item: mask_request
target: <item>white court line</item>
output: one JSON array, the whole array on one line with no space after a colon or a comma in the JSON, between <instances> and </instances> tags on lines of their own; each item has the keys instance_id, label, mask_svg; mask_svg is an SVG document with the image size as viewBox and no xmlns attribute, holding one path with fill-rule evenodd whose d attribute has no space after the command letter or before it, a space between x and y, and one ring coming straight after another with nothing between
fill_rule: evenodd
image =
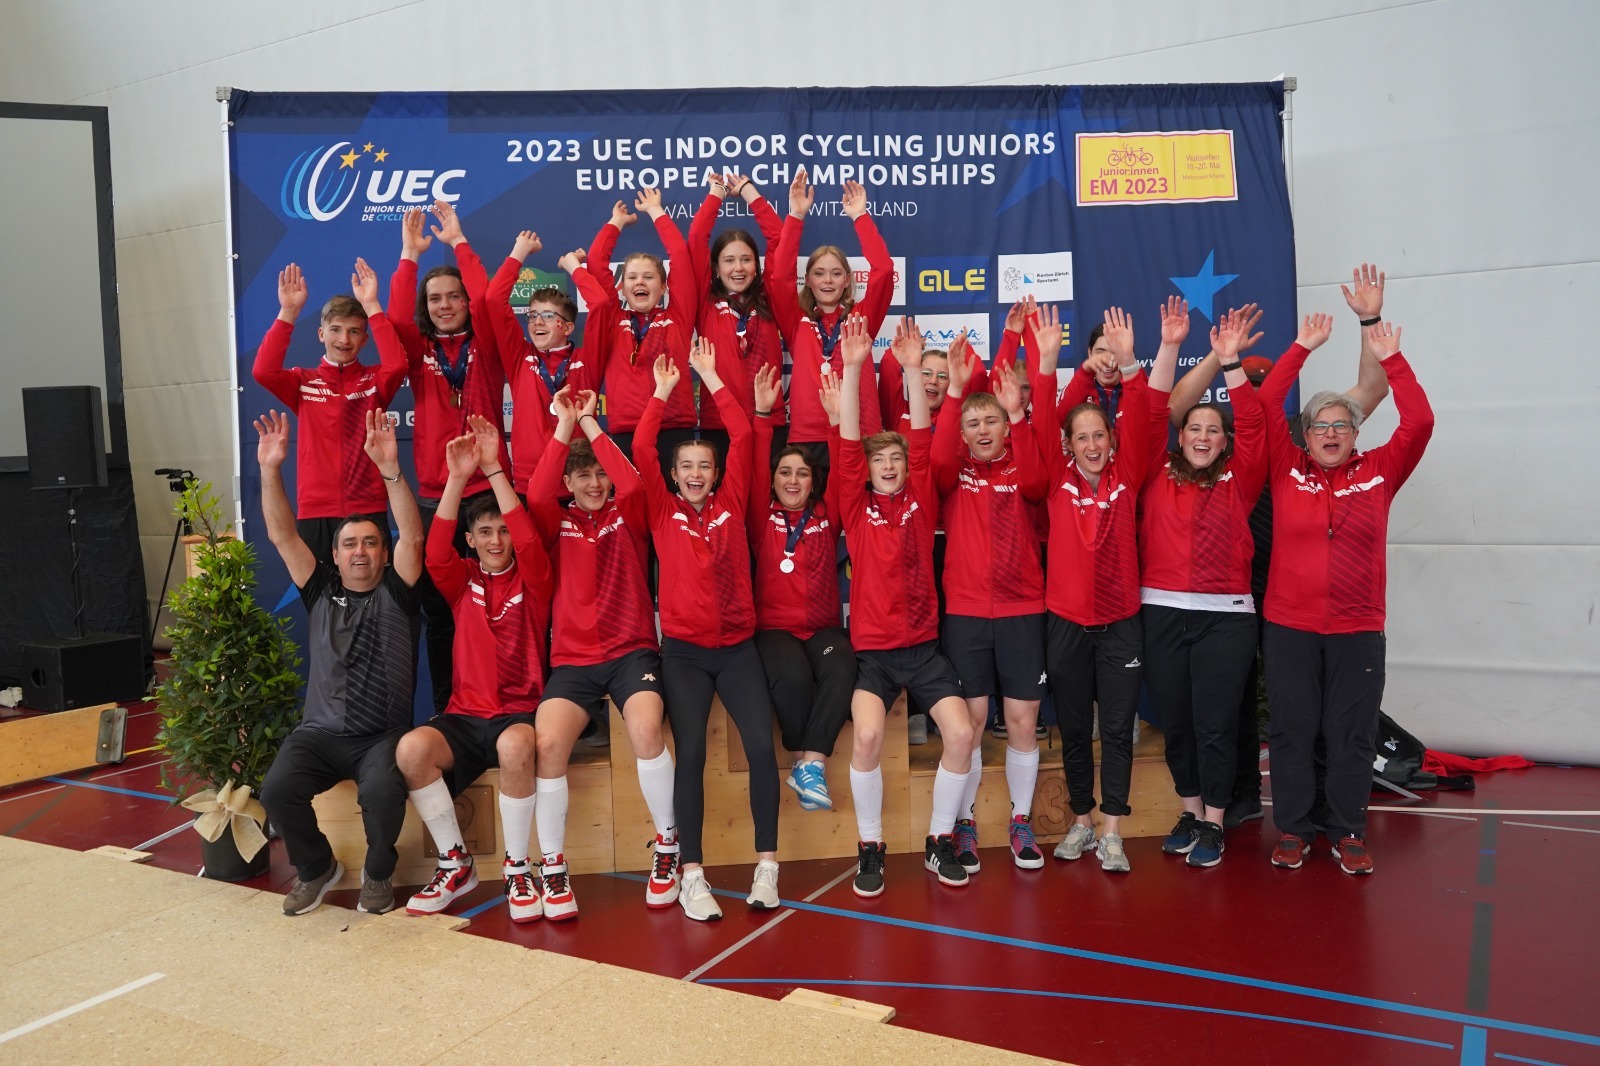
<instances>
[{"instance_id":1,"label":"white court line","mask_svg":"<svg viewBox=\"0 0 1600 1066\"><path fill-rule=\"evenodd\" d=\"M86 779L90 781L98 781L128 773L160 766L168 760L164 759L159 759L153 762L147 763L110 772ZM30 798L43 795L49 792L60 790L63 786L59 784L33 792L29 792L14 796L0 798L0 803L10 802L26 798Z\"/></svg>"},{"instance_id":2,"label":"white court line","mask_svg":"<svg viewBox=\"0 0 1600 1066\"><path fill-rule=\"evenodd\" d=\"M694 982L701 975L780 923L798 912L792 909L788 909L776 918L749 934L689 973L682 980L686 982ZM810 903L856 872L857 867L852 865L832 880L804 898L803 902Z\"/></svg>"},{"instance_id":3,"label":"white court line","mask_svg":"<svg viewBox=\"0 0 1600 1066\"><path fill-rule=\"evenodd\" d=\"M1600 818L1600 810L1568 810L1435 807L1420 808L1379 805L1370 805L1367 810L1420 815L1449 814L1479 816L1526 815L1552 817ZM1267 806L1273 805L1271 798L1263 798L1262 803Z\"/></svg>"},{"instance_id":4,"label":"white court line","mask_svg":"<svg viewBox=\"0 0 1600 1066\"><path fill-rule=\"evenodd\" d=\"M26 792L18 795L0 798L0 803L11 802L27 798L32 798L44 795L51 792L60 790L66 786L58 785L53 786L36 791Z\"/></svg>"},{"instance_id":5,"label":"white court line","mask_svg":"<svg viewBox=\"0 0 1600 1066\"><path fill-rule=\"evenodd\" d=\"M1600 835L1600 830L1577 827L1550 825L1511 821L1506 821L1505 825L1584 833Z\"/></svg>"},{"instance_id":6,"label":"white court line","mask_svg":"<svg viewBox=\"0 0 1600 1066\"><path fill-rule=\"evenodd\" d=\"M89 999L8 1031L0 1035L0 1044L7 1042L75 1014L164 978L164 974L156 972Z\"/></svg>"}]
</instances>

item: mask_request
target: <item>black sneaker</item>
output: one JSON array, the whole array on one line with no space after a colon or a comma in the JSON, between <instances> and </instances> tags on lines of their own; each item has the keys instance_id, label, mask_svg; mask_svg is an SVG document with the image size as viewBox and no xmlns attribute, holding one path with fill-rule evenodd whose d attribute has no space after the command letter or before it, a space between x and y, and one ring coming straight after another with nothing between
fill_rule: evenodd
<instances>
[{"instance_id":1,"label":"black sneaker","mask_svg":"<svg viewBox=\"0 0 1600 1066\"><path fill-rule=\"evenodd\" d=\"M1185 811L1180 814L1179 819L1162 843L1162 851L1167 854L1188 854L1195 845L1201 823L1192 812Z\"/></svg>"},{"instance_id":2,"label":"black sneaker","mask_svg":"<svg viewBox=\"0 0 1600 1066\"><path fill-rule=\"evenodd\" d=\"M1247 821L1263 819L1263 809L1260 793L1251 793L1234 798L1225 809L1223 823L1225 829L1235 828Z\"/></svg>"},{"instance_id":3,"label":"black sneaker","mask_svg":"<svg viewBox=\"0 0 1600 1066\"><path fill-rule=\"evenodd\" d=\"M883 873L885 858L885 843L875 842L858 842L858 872L852 884L852 889L856 895L867 898L876 897L884 891L884 880Z\"/></svg>"},{"instance_id":4,"label":"black sneaker","mask_svg":"<svg viewBox=\"0 0 1600 1066\"><path fill-rule=\"evenodd\" d=\"M966 886L970 875L957 859L953 833L936 836L927 836L925 843L925 867L936 874L940 882L946 885L957 887Z\"/></svg>"}]
</instances>

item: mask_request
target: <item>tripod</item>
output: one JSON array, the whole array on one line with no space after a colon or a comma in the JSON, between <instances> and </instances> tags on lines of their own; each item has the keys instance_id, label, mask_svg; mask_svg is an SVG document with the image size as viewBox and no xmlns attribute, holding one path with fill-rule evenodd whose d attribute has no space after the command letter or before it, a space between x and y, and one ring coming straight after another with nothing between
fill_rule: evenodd
<instances>
[{"instance_id":1,"label":"tripod","mask_svg":"<svg viewBox=\"0 0 1600 1066\"><path fill-rule=\"evenodd\" d=\"M177 519L161 590L152 615L152 625L149 642L152 647L159 624L159 618L170 582L171 570L181 538L193 534L192 524L187 517L181 516ZM160 468L153 472L160 476L166 476L169 481L169 490L179 494L196 479L192 471L176 468ZM75 576L77 555L74 541L73 564ZM80 602L79 631L81 635L81 606Z\"/></svg>"}]
</instances>

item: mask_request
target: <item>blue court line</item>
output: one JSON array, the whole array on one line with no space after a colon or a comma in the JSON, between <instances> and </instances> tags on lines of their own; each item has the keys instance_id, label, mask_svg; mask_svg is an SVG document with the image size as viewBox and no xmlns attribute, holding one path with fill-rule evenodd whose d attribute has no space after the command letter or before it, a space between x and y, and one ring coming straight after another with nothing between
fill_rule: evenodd
<instances>
[{"instance_id":1,"label":"blue court line","mask_svg":"<svg viewBox=\"0 0 1600 1066\"><path fill-rule=\"evenodd\" d=\"M1076 948L797 901L781 900L779 905L798 910L933 934L1008 946L1050 954L1294 995L1298 995L1468 1026L1477 1026L1600 1047L1600 1036L1432 1008L1251 977ZM644 875L616 872L610 876L639 881L645 880ZM712 890L717 895L741 895L723 890Z\"/></svg>"},{"instance_id":2,"label":"blue court line","mask_svg":"<svg viewBox=\"0 0 1600 1066\"><path fill-rule=\"evenodd\" d=\"M499 896L459 914L457 917L466 919L470 919L486 911L502 904L506 901L506 896L503 894Z\"/></svg>"},{"instance_id":3,"label":"blue court line","mask_svg":"<svg viewBox=\"0 0 1600 1066\"><path fill-rule=\"evenodd\" d=\"M1530 1064L1533 1066L1564 1066L1562 1064L1531 1058L1504 1053L1497 1052L1494 1057L1509 1061Z\"/></svg>"},{"instance_id":4,"label":"blue court line","mask_svg":"<svg viewBox=\"0 0 1600 1066\"><path fill-rule=\"evenodd\" d=\"M1305 1026L1450 1050L1456 1045L1406 1035L1289 1017L1159 1001L1040 990L986 986L887 981L781 978L756 978L716 979L702 978L698 983L716 985L794 985L808 987L818 985L991 993L1075 1000L1159 1008Z\"/></svg>"},{"instance_id":5,"label":"blue court line","mask_svg":"<svg viewBox=\"0 0 1600 1066\"><path fill-rule=\"evenodd\" d=\"M133 790L91 782L74 780L58 777L46 777L41 780L63 785L67 785L129 796L159 800L169 804L173 803L175 796Z\"/></svg>"}]
</instances>

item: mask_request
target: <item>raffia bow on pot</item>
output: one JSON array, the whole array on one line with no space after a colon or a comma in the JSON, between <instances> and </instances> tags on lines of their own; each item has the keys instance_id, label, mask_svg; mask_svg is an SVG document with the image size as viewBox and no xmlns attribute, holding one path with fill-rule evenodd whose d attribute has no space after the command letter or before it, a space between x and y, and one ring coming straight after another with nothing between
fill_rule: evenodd
<instances>
[{"instance_id":1,"label":"raffia bow on pot","mask_svg":"<svg viewBox=\"0 0 1600 1066\"><path fill-rule=\"evenodd\" d=\"M231 827L231 837L242 859L249 861L268 843L262 827L266 820L265 810L259 802L252 798L250 786L237 786L230 780L220 790L208 789L190 796L181 802L182 806L198 813L194 828L207 842L215 842Z\"/></svg>"}]
</instances>

